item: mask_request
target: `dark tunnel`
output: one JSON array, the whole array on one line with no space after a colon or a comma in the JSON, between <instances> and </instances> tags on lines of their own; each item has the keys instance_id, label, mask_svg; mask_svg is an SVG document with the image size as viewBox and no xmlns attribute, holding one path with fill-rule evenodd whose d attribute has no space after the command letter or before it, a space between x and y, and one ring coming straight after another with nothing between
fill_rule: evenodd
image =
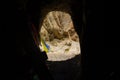
<instances>
[{"instance_id":1,"label":"dark tunnel","mask_svg":"<svg viewBox=\"0 0 120 80\"><path fill-rule=\"evenodd\" d=\"M71 1L73 0L65 0L67 1L61 0L52 0L54 1L48 0L20 0L22 1L18 1L19 6L18 11L19 21L19 29L18 27L16 32L17 44L17 56L18 58L16 59L18 66L17 64L16 69L18 71L18 75L15 77L20 79L16 79L18 80L32 80L30 79L33 76L34 80L38 80L36 77L38 73L43 74L40 76L49 77L47 76L49 72L46 69L45 71L47 72L43 72L45 68L39 66L44 64L39 64L39 62L43 62L45 64L46 64L49 69L51 75L53 76L54 80L76 80L80 79L81 73L81 59L80 55L74 57L74 58L64 61L54 61L56 62L48 61L45 62L43 61L45 60L38 57L43 55L37 54L35 55L31 53L32 51L33 53L32 48L34 49L35 44L33 41L35 40L30 38L32 36L28 33L32 33L30 32L31 30L31 24L34 24L34 27L35 25L37 30L36 33L39 33L40 27L38 26L41 26L44 18L47 14L48 12L53 11L61 11L65 12L64 7L59 9L55 7L57 6L56 5L67 3L68 4L70 9L71 9L71 12L66 12L69 13L70 14L73 21L74 27L76 31L79 36L80 40L81 43L82 39L82 34L84 29L83 28L83 16L82 18L83 12L83 4L82 0L81 1L77 0ZM48 6L49 10L42 14L42 9L45 9L43 8L47 6ZM35 69L36 72L35 73L30 70L29 72L30 66L34 67L35 68L39 68L39 69ZM23 47L27 47L28 55L26 55L25 49L27 49ZM29 77L26 75L30 73L33 73L29 75L30 78L29 79L26 78ZM50 79L44 78L42 79L45 80L52 80ZM37 52L38 51L34 51L36 54ZM25 77L20 77L21 75ZM41 70L40 69L43 69L43 71ZM81 46L82 42L80 45ZM22 52L22 56L21 54ZM30 43L31 42L33 43ZM18 64L19 63L21 64ZM33 66L34 65L36 66ZM42 72L39 72L40 71ZM41 80L42 78L40 79Z\"/></svg>"},{"instance_id":2,"label":"dark tunnel","mask_svg":"<svg viewBox=\"0 0 120 80\"><path fill-rule=\"evenodd\" d=\"M17 20L16 37L16 60L15 65L16 63L15 70L16 70L15 77L16 80L88 80L93 79L97 80L95 76L96 76L95 72L97 71L95 68L95 58L89 60L87 59L91 57L87 57L92 53L97 53L91 48L95 48L96 46L97 45L95 40L94 37L96 37L95 32L94 34L96 28L92 25L90 25L94 22L86 22L86 18L90 17L89 18L89 19L96 18L92 15L93 13L90 6L91 6L92 2L89 6L86 2L86 0L17 0ZM69 13L73 22L74 27L79 37L80 46L81 52L81 54L74 57L65 61L47 61L48 57L44 54L46 54L45 52L41 52L38 46L39 45L40 37L39 33L44 19L45 19L45 16L51 11L60 11L64 12ZM60 4L64 4L64 3L69 5L70 11L70 12L65 10L64 7L59 9L55 7ZM47 12L42 13L42 10L48 8L50 9L46 11ZM37 28L35 29L35 31L33 27ZM93 65L92 66L90 65L89 64L89 63ZM37 34L37 39L36 37ZM92 72L93 74L90 73ZM87 7L87 11L86 9ZM32 31L33 29L33 33ZM38 44L37 42L38 40Z\"/></svg>"}]
</instances>

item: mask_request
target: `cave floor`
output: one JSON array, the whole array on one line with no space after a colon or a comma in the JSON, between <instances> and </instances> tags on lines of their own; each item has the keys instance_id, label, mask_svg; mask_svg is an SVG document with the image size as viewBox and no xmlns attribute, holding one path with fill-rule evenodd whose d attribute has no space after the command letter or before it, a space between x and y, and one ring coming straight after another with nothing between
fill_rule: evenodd
<instances>
[{"instance_id":1,"label":"cave floor","mask_svg":"<svg viewBox=\"0 0 120 80\"><path fill-rule=\"evenodd\" d=\"M74 58L64 61L47 61L47 66L48 64L49 69L55 80L78 80L78 79L80 75L80 68L81 70L80 66L81 68L80 61L80 55L75 56Z\"/></svg>"}]
</instances>

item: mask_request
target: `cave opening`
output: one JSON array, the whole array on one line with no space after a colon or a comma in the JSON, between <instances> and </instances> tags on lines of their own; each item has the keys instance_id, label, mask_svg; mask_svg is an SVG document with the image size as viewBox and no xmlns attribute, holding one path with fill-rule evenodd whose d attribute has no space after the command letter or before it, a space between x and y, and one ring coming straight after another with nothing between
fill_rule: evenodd
<instances>
[{"instance_id":1,"label":"cave opening","mask_svg":"<svg viewBox=\"0 0 120 80\"><path fill-rule=\"evenodd\" d=\"M83 47L79 46L82 44L80 38L81 40L81 32L80 34L81 28L83 26L78 25L82 22L81 19L81 15L78 13L77 13L75 8L70 5L71 4L60 2L62 3L57 2L55 3L46 5L40 9L40 13L37 14L40 15L38 23L39 23L39 29L38 29L40 36L40 43L39 47L42 51L46 51L48 58L46 62L47 67L48 66L50 72L53 76L55 80L76 80L81 74L81 48Z\"/></svg>"},{"instance_id":2,"label":"cave opening","mask_svg":"<svg viewBox=\"0 0 120 80\"><path fill-rule=\"evenodd\" d=\"M45 50L48 56L48 61L62 61L70 59L76 56L76 55L80 55L81 52L80 47L79 36L75 30L73 22L69 13L64 12L60 11L50 11L45 17L44 19L40 30L41 42L42 45L40 47L41 50Z\"/></svg>"},{"instance_id":3,"label":"cave opening","mask_svg":"<svg viewBox=\"0 0 120 80\"><path fill-rule=\"evenodd\" d=\"M41 28L37 30L39 30L40 38L41 39L40 42L46 46L44 47L40 45L39 44L40 49L45 50L47 53L48 57L48 61L49 61L47 64L49 69L53 76L55 80L72 80L80 76L80 70L78 69L82 69L80 67L81 62L80 61L81 57L80 59L81 52L80 41L81 38L79 32L81 29L79 25L77 25L77 22L81 22L79 16L80 14L76 12L78 8L78 6L71 10L70 9L72 5L67 5L67 3L59 3L58 1L58 4L47 4L47 8L45 4L45 6L41 6L39 10L38 10L34 8L32 10L31 6L30 9L29 7L31 14L29 12L29 17L33 19L33 22L35 26L39 24L39 28ZM78 55L79 55L79 57L75 57ZM75 5L74 3L73 7ZM78 30L79 28L80 30ZM33 10L34 9L36 10ZM40 18L39 17L40 15ZM78 19L80 20L77 20ZM39 21L40 20L40 23Z\"/></svg>"}]
</instances>

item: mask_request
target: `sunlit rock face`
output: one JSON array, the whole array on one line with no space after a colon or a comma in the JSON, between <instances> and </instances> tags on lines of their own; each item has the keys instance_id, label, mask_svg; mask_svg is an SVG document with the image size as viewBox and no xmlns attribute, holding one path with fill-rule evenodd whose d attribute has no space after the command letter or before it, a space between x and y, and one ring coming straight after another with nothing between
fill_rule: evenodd
<instances>
[{"instance_id":1,"label":"sunlit rock face","mask_svg":"<svg viewBox=\"0 0 120 80\"><path fill-rule=\"evenodd\" d=\"M52 11L48 13L45 17L43 21L40 33L42 40L43 38L47 45L48 44L50 46L49 51L47 54L48 56L48 61L61 61L73 58L75 56L80 54L81 53L80 48L80 46L79 37L74 28L74 27L71 17L68 13L60 11Z\"/></svg>"}]
</instances>

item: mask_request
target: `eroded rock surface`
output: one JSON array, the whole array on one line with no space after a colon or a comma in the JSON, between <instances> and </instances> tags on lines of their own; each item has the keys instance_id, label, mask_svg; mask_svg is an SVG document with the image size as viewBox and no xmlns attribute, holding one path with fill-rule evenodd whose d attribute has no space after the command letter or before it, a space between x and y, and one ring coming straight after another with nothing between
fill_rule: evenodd
<instances>
[{"instance_id":1,"label":"eroded rock surface","mask_svg":"<svg viewBox=\"0 0 120 80\"><path fill-rule=\"evenodd\" d=\"M79 38L74 28L74 27L71 17L68 13L60 11L52 11L48 13L45 17L43 21L43 22L40 33L41 37L42 38L44 39L46 43L50 46L50 49L48 53L47 52L48 58L48 60L52 61L56 61L65 60L69 59L75 56L76 55L80 54L80 47Z\"/></svg>"}]
</instances>

